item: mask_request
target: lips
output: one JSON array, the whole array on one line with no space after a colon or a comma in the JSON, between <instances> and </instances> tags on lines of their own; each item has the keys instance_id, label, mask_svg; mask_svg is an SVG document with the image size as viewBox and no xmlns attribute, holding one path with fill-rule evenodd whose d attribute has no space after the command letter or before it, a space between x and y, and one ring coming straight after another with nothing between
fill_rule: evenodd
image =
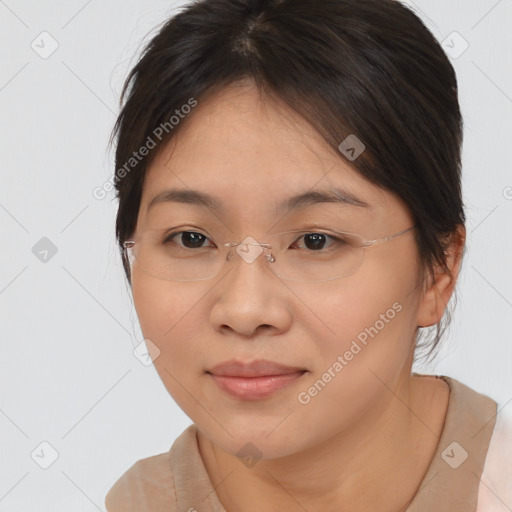
<instances>
[{"instance_id":1,"label":"lips","mask_svg":"<svg viewBox=\"0 0 512 512\"><path fill-rule=\"evenodd\" d=\"M238 399L247 400L259 400L267 397L282 389L287 387L300 378L308 371L302 368L287 366L277 363L269 361L261 360L250 363L244 363L233 360L217 365L207 372L222 391Z\"/></svg>"},{"instance_id":2,"label":"lips","mask_svg":"<svg viewBox=\"0 0 512 512\"><path fill-rule=\"evenodd\" d=\"M248 378L252 377L273 376L292 374L307 371L303 368L287 366L275 362L264 360L259 360L249 363L245 363L235 360L231 360L217 365L207 372L217 376L236 377L244 377Z\"/></svg>"}]
</instances>

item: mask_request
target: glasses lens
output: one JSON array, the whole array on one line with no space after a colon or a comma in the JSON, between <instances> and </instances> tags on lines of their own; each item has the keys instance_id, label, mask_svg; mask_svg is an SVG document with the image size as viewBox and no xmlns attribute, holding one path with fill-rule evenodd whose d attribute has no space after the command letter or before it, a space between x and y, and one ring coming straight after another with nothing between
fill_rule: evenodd
<instances>
[{"instance_id":1,"label":"glasses lens","mask_svg":"<svg viewBox=\"0 0 512 512\"><path fill-rule=\"evenodd\" d=\"M297 231L274 234L267 239L271 247L265 249L267 256L272 253L273 261L269 263L271 271L281 278L296 281L326 281L345 277L354 273L360 267L364 253L363 240L359 235L344 233L332 233ZM156 278L173 281L192 281L209 279L216 276L225 262L228 251L222 244L216 244L200 233L189 231L177 233L170 236L160 231L146 231L135 243L133 247L128 250L128 254L133 257L144 272ZM245 254L237 254L248 264L253 263L258 258L247 258ZM230 261L236 260L236 254L231 254Z\"/></svg>"},{"instance_id":2,"label":"glasses lens","mask_svg":"<svg viewBox=\"0 0 512 512\"><path fill-rule=\"evenodd\" d=\"M270 236L270 243L276 254L276 260L271 268L275 274L282 278L297 281L326 281L345 277L354 273L361 265L364 253L363 240L359 235L347 233L332 233L294 231Z\"/></svg>"},{"instance_id":3,"label":"glasses lens","mask_svg":"<svg viewBox=\"0 0 512 512\"><path fill-rule=\"evenodd\" d=\"M172 238L161 231L146 231L136 242L131 250L136 261L143 271L152 276L161 279L175 281L191 281L208 279L215 276L221 268L224 257L222 251L209 241L204 235L190 231L174 234Z\"/></svg>"}]
</instances>

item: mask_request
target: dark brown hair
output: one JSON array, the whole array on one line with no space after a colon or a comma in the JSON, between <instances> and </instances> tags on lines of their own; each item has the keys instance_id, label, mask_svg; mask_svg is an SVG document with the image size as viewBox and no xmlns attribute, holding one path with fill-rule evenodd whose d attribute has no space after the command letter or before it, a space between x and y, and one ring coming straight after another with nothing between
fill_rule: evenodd
<instances>
[{"instance_id":1,"label":"dark brown hair","mask_svg":"<svg viewBox=\"0 0 512 512\"><path fill-rule=\"evenodd\" d=\"M127 78L121 96L122 108L112 134L111 142L116 139L116 173L115 184L119 205L116 224L116 233L128 281L131 273L121 244L135 231L146 169L158 151L179 130L181 123L170 126L170 118L192 100L198 101L232 83L247 78L254 80L259 90L284 102L311 124L335 151L349 134L355 134L365 145L365 151L351 163L352 167L369 181L401 198L411 211L416 225L415 235L423 268L431 273L437 264L446 271L446 241L465 220L461 191L460 173L462 134L462 120L458 100L456 74L437 40L411 10L396 0L201 0L188 5L166 22L145 48L142 56ZM151 139L155 147L131 169L125 165ZM440 321L433 340L429 341L431 356L445 328ZM153 136L159 126L168 126L158 137Z\"/></svg>"}]
</instances>

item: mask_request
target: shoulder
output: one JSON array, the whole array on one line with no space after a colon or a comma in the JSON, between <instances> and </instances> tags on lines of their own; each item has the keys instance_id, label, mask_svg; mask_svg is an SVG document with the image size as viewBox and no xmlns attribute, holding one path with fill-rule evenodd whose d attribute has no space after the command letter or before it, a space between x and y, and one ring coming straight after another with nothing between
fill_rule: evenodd
<instances>
[{"instance_id":1,"label":"shoulder","mask_svg":"<svg viewBox=\"0 0 512 512\"><path fill-rule=\"evenodd\" d=\"M161 454L138 460L117 480L109 491L105 499L106 508L108 512L128 512L158 510L166 508L170 511L175 510L174 494L172 491L174 487L173 477L170 468L170 452Z\"/></svg>"},{"instance_id":2,"label":"shoulder","mask_svg":"<svg viewBox=\"0 0 512 512\"><path fill-rule=\"evenodd\" d=\"M108 512L145 512L165 510L171 512L178 509L177 502L176 470L186 467L186 459L193 455L195 435L195 426L191 425L175 440L170 450L167 452L141 459L134 463L114 484L109 491L105 499L105 505Z\"/></svg>"},{"instance_id":3,"label":"shoulder","mask_svg":"<svg viewBox=\"0 0 512 512\"><path fill-rule=\"evenodd\" d=\"M478 504L477 512L509 512L512 505L512 402L508 405L498 410L495 423L479 485Z\"/></svg>"}]
</instances>

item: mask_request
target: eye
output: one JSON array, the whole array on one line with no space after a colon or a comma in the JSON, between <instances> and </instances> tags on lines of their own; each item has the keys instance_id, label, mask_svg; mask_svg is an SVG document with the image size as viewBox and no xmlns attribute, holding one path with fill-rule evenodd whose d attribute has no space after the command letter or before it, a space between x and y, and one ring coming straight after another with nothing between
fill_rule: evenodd
<instances>
[{"instance_id":1,"label":"eye","mask_svg":"<svg viewBox=\"0 0 512 512\"><path fill-rule=\"evenodd\" d=\"M324 233L304 233L292 244L291 248L295 249L298 248L305 248L311 251L320 251L324 249L335 249L347 244L344 240Z\"/></svg>"},{"instance_id":2,"label":"eye","mask_svg":"<svg viewBox=\"0 0 512 512\"><path fill-rule=\"evenodd\" d=\"M165 237L163 241L164 244L168 244L172 242L178 246L190 249L194 249L206 247L213 247L213 245L209 245L205 246L203 245L207 240L209 243L209 239L204 235L200 233L192 231L180 231L182 232L172 233Z\"/></svg>"}]
</instances>

